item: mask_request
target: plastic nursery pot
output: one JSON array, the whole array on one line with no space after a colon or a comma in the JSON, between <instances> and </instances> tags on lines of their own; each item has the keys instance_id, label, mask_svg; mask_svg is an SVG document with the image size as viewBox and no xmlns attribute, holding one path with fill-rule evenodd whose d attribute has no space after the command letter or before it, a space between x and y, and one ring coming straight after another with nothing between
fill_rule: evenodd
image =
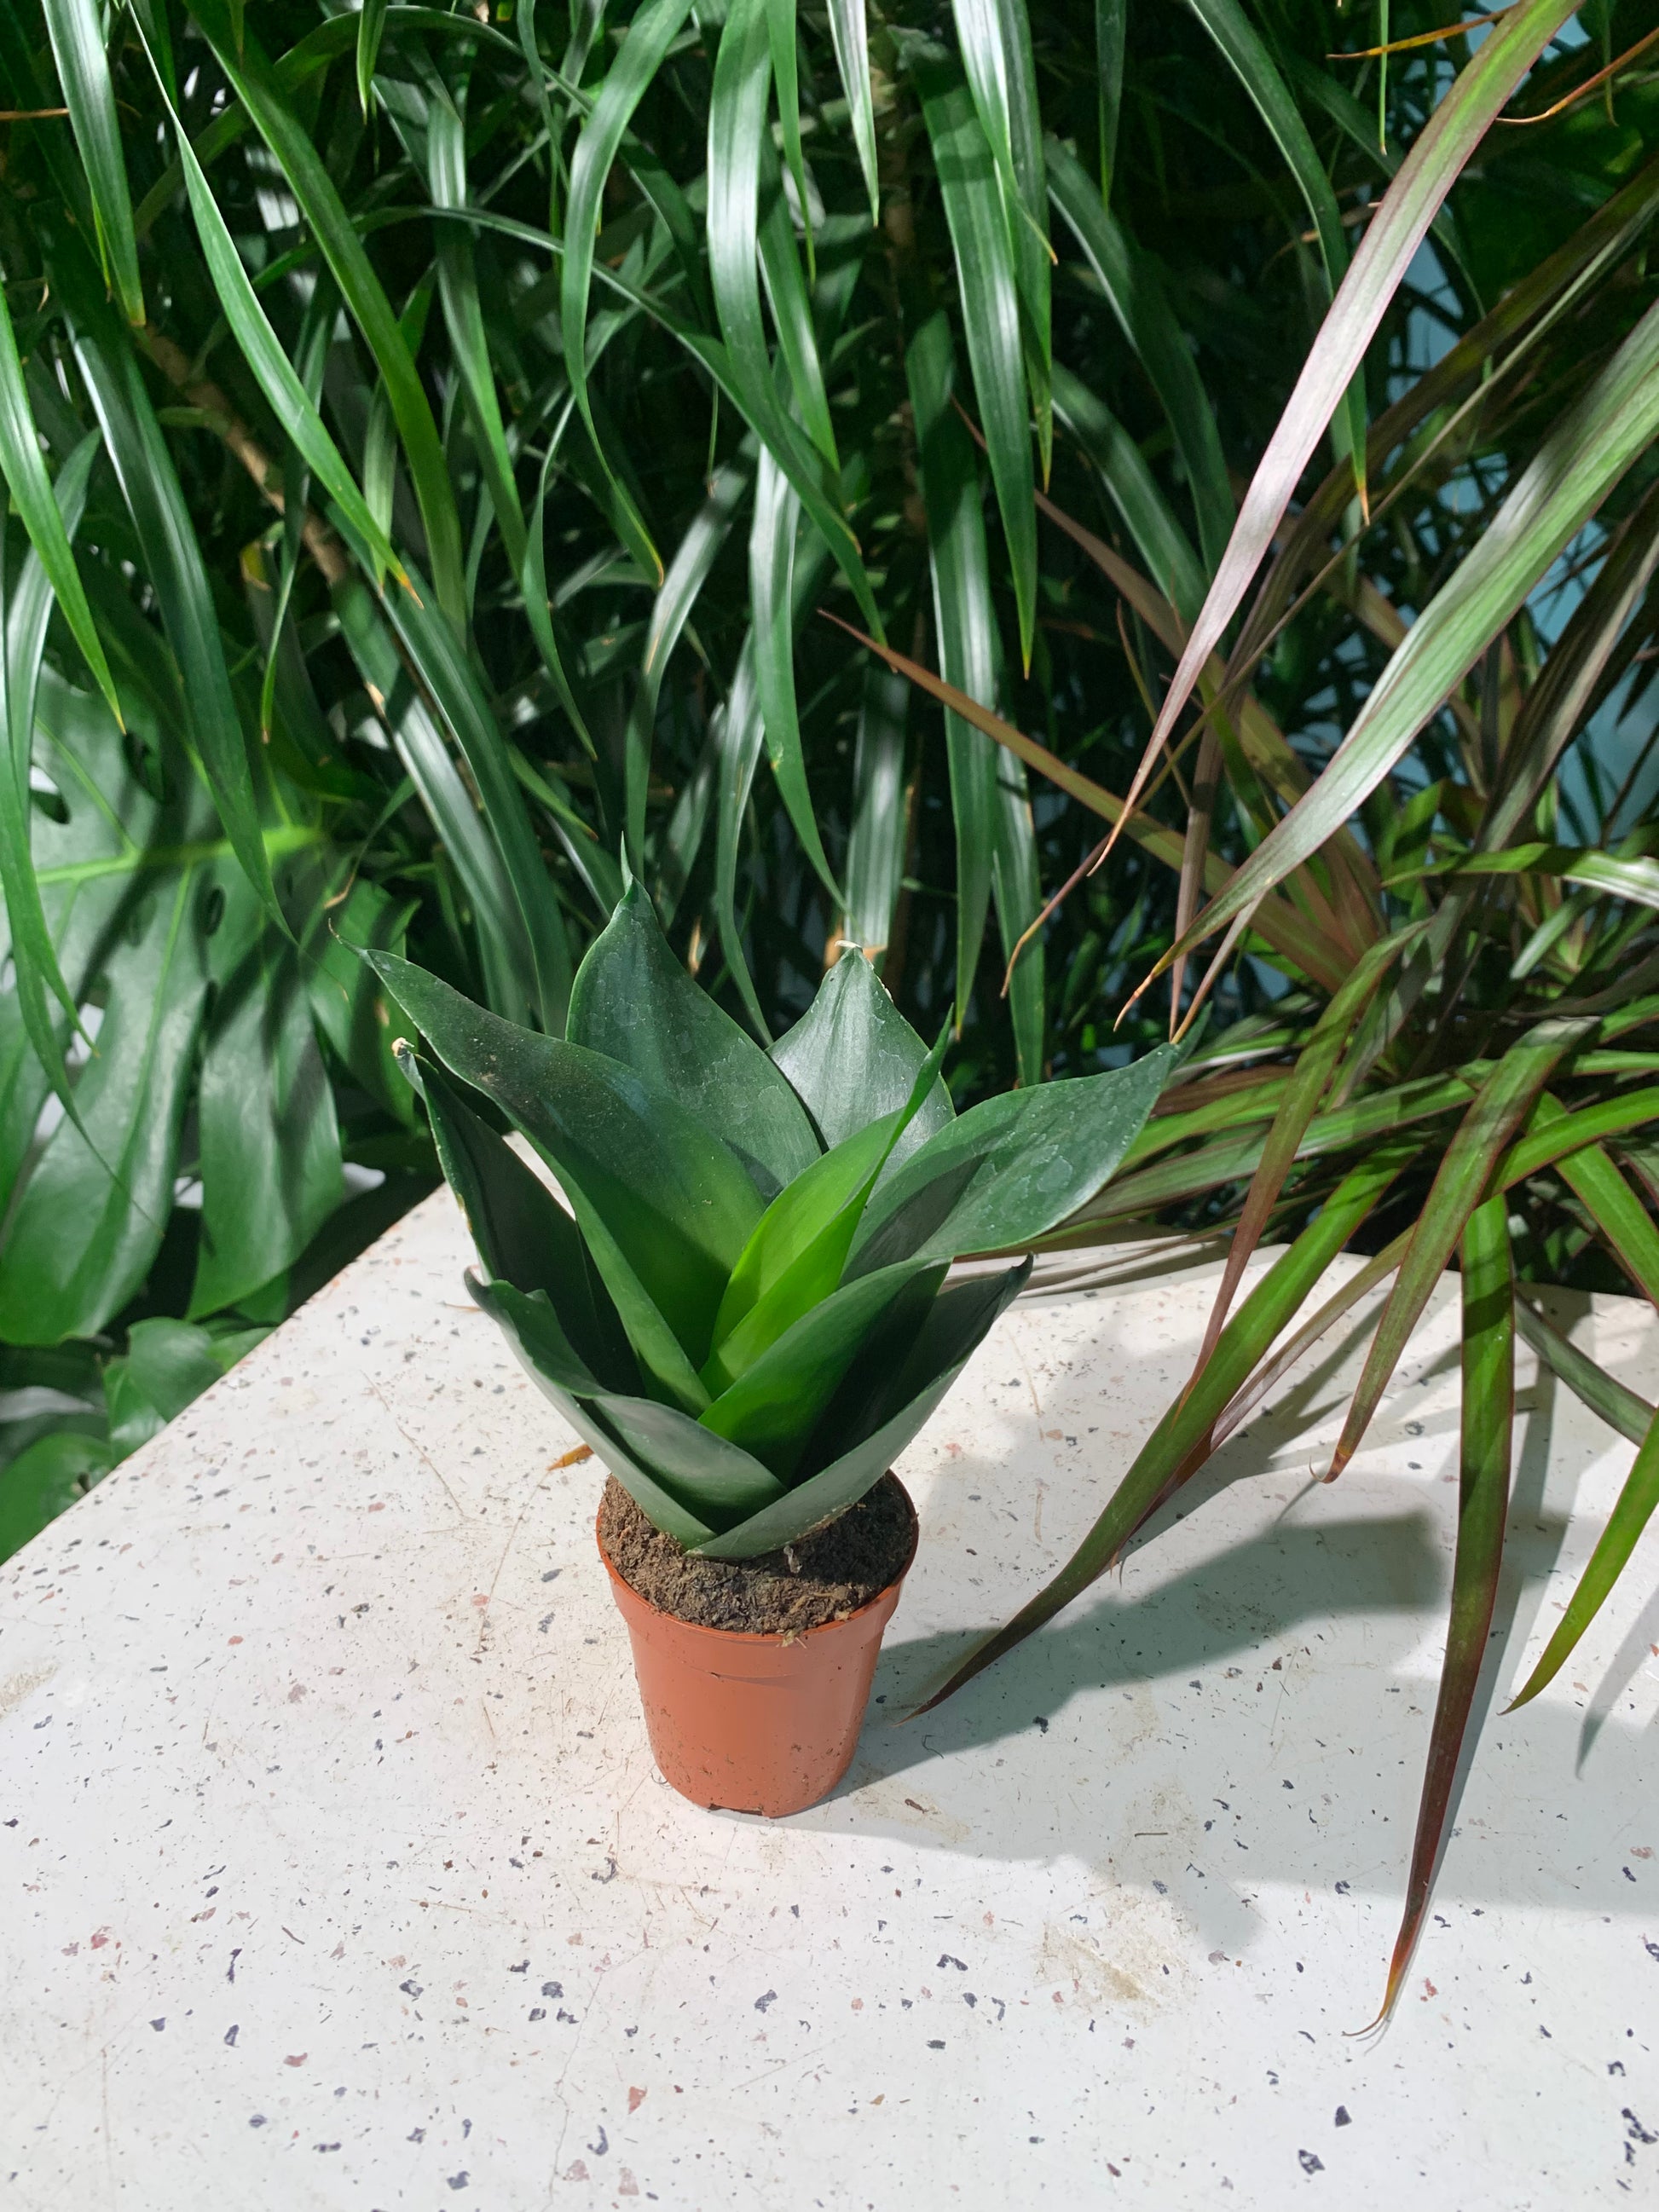
<instances>
[{"instance_id":1,"label":"plastic nursery pot","mask_svg":"<svg viewBox=\"0 0 1659 2212\"><path fill-rule=\"evenodd\" d=\"M688 1622L659 1610L623 1578L599 1541L616 1601L626 1624L652 1751L659 1771L672 1787L699 1806L779 1816L805 1809L831 1791L850 1765L871 1692L880 1644L915 1554L918 1524L907 1495L910 1535L904 1566L887 1587L855 1612L796 1635L729 1631Z\"/></svg>"}]
</instances>

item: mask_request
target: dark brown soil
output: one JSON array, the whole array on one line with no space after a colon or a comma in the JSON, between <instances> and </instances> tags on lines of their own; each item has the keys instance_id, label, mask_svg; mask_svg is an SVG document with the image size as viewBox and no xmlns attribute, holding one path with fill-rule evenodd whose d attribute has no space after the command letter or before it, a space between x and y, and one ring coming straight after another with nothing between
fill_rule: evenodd
<instances>
[{"instance_id":1,"label":"dark brown soil","mask_svg":"<svg viewBox=\"0 0 1659 2212\"><path fill-rule=\"evenodd\" d=\"M600 1541L613 1566L635 1590L660 1611L695 1624L749 1632L795 1634L851 1613L881 1593L908 1568L915 1541L915 1520L909 1499L890 1473L854 1505L792 1547L738 1563L688 1555L675 1539L657 1529L613 1476L606 1481L599 1514Z\"/></svg>"}]
</instances>

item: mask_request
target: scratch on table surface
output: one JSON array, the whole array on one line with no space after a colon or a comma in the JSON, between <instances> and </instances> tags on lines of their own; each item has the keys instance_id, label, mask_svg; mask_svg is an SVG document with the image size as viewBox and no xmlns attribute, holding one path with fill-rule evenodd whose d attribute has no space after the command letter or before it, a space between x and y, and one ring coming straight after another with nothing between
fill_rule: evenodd
<instances>
[{"instance_id":1,"label":"scratch on table surface","mask_svg":"<svg viewBox=\"0 0 1659 2212\"><path fill-rule=\"evenodd\" d=\"M735 2085L734 2094L738 2094L790 2066L804 2067L821 2052L830 2046L822 2043L805 2053L779 2060L752 2076Z\"/></svg>"},{"instance_id":2,"label":"scratch on table surface","mask_svg":"<svg viewBox=\"0 0 1659 2212\"><path fill-rule=\"evenodd\" d=\"M1000 1325L1005 1331L1018 1360L1025 1378L1036 1415L1040 1421L1042 1416L1042 1408L1030 1367L1027 1360L1017 1331L1009 1319L1004 1316Z\"/></svg>"},{"instance_id":3,"label":"scratch on table surface","mask_svg":"<svg viewBox=\"0 0 1659 2212\"><path fill-rule=\"evenodd\" d=\"M463 1519L470 1517L441 1471L425 1449L401 1423L386 1395L373 1377L365 1374L362 1378L371 1393L379 1400L393 1425L418 1458L435 1477Z\"/></svg>"},{"instance_id":4,"label":"scratch on table surface","mask_svg":"<svg viewBox=\"0 0 1659 2212\"><path fill-rule=\"evenodd\" d=\"M535 1477L531 1490L509 1532L489 1586L485 1604L479 1615L478 1647L482 1650L488 1628L490 1607L493 1604L499 1579L514 1541L550 1472L562 1462L556 1461Z\"/></svg>"}]
</instances>

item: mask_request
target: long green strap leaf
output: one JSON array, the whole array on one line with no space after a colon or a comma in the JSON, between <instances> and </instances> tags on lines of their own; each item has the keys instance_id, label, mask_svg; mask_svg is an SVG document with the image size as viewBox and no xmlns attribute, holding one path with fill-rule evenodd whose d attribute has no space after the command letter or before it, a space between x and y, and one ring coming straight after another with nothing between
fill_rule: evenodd
<instances>
[{"instance_id":1,"label":"long green strap leaf","mask_svg":"<svg viewBox=\"0 0 1659 2212\"><path fill-rule=\"evenodd\" d=\"M526 527L501 414L479 295L473 250L458 225L444 222L435 228L440 298L474 439L506 556L515 574L522 571L527 540ZM434 204L451 210L465 207L469 196L465 126L459 109L441 83L434 83L427 103L428 182Z\"/></svg>"},{"instance_id":2,"label":"long green strap leaf","mask_svg":"<svg viewBox=\"0 0 1659 2212\"><path fill-rule=\"evenodd\" d=\"M872 225L879 220L879 188L867 46L866 0L829 0L829 21L837 66L848 101L850 126L869 199Z\"/></svg>"},{"instance_id":3,"label":"long green strap leaf","mask_svg":"<svg viewBox=\"0 0 1659 2212\"><path fill-rule=\"evenodd\" d=\"M1315 227L1325 282L1325 300L1331 301L1348 267L1349 255L1336 195L1295 102L1267 46L1236 0L1188 0L1188 5L1217 45L1266 125L1297 185ZM1363 378L1357 376L1345 392L1335 417L1338 453L1351 456L1358 481L1363 491L1366 451L1366 411Z\"/></svg>"},{"instance_id":4,"label":"long green strap leaf","mask_svg":"<svg viewBox=\"0 0 1659 2212\"><path fill-rule=\"evenodd\" d=\"M1654 1415L1609 1519L1559 1622L1524 1686L1506 1710L1512 1711L1535 1698L1551 1681L1574 1650L1613 1589L1659 1503L1659 1414Z\"/></svg>"},{"instance_id":5,"label":"long green strap leaf","mask_svg":"<svg viewBox=\"0 0 1659 2212\"><path fill-rule=\"evenodd\" d=\"M1514 1405L1514 1297L1506 1203L1500 1193L1476 1207L1462 1234L1460 1253L1462 1328L1459 1511L1448 1636L1401 1927L1395 1946L1379 2019L1385 2019L1395 2005L1427 1909L1465 1733L1486 1654L1497 1595L1510 1491Z\"/></svg>"},{"instance_id":6,"label":"long green strap leaf","mask_svg":"<svg viewBox=\"0 0 1659 2212\"><path fill-rule=\"evenodd\" d=\"M1593 1023L1583 1019L1543 1021L1508 1051L1480 1087L1444 1155L1374 1337L1326 1480L1334 1479L1352 1459L1422 1312L1475 1208L1481 1204L1499 1160L1559 1060L1592 1031Z\"/></svg>"},{"instance_id":7,"label":"long green strap leaf","mask_svg":"<svg viewBox=\"0 0 1659 2212\"><path fill-rule=\"evenodd\" d=\"M643 867L647 795L658 700L670 658L730 530L754 471L752 441L746 449L717 472L668 568L653 605L640 664L640 681L630 712L625 759L625 817L629 854L636 871Z\"/></svg>"},{"instance_id":8,"label":"long green strap leaf","mask_svg":"<svg viewBox=\"0 0 1659 2212\"><path fill-rule=\"evenodd\" d=\"M928 64L920 74L923 107L955 256L969 363L1012 568L1023 664L1029 668L1036 621L1037 568L1034 478L1018 299L1012 249L992 155L969 88L944 62Z\"/></svg>"},{"instance_id":9,"label":"long green strap leaf","mask_svg":"<svg viewBox=\"0 0 1659 2212\"><path fill-rule=\"evenodd\" d=\"M759 222L757 245L781 352L787 366L799 414L815 447L830 471L839 469L839 459L814 325L811 304L776 162L769 137L762 136L760 196L765 210Z\"/></svg>"},{"instance_id":10,"label":"long green strap leaf","mask_svg":"<svg viewBox=\"0 0 1659 2212\"><path fill-rule=\"evenodd\" d=\"M1052 362L1049 253L1046 227L1047 191L1041 119L1037 106L1030 26L1023 0L951 0L962 57L974 105L994 163L1017 288L1023 313L1024 347L1032 410L1036 421L1045 485L1048 478L1052 445Z\"/></svg>"},{"instance_id":11,"label":"long green strap leaf","mask_svg":"<svg viewBox=\"0 0 1659 2212\"><path fill-rule=\"evenodd\" d=\"M549 477L558 445L557 429L549 443L527 530L520 574L526 614L543 664L567 717L590 759L595 756L594 743L566 670L553 624L546 568L545 507ZM559 428L569 418L568 406Z\"/></svg>"},{"instance_id":12,"label":"long green strap leaf","mask_svg":"<svg viewBox=\"0 0 1659 2212\"><path fill-rule=\"evenodd\" d=\"M1367 229L1252 481L1200 618L1186 645L1128 797L1132 806L1171 734L1206 660L1219 644L1285 515L1304 471L1443 201L1516 85L1576 11L1577 0L1520 0L1482 43L1421 131Z\"/></svg>"},{"instance_id":13,"label":"long green strap leaf","mask_svg":"<svg viewBox=\"0 0 1659 2212\"><path fill-rule=\"evenodd\" d=\"M593 421L586 370L587 308L593 268L594 242L605 185L631 117L689 14L690 0L652 0L633 18L579 137L572 162L561 296L566 371L601 462L611 471ZM647 574L660 583L663 564L626 488L611 474L612 488L630 525L629 543Z\"/></svg>"},{"instance_id":14,"label":"long green strap leaf","mask_svg":"<svg viewBox=\"0 0 1659 2212\"><path fill-rule=\"evenodd\" d=\"M1204 575L1186 532L1174 514L1137 443L1092 391L1061 363L1053 372L1055 412L1099 475L1131 536L1147 572L1186 625L1195 618L1204 594Z\"/></svg>"},{"instance_id":15,"label":"long green strap leaf","mask_svg":"<svg viewBox=\"0 0 1659 2212\"><path fill-rule=\"evenodd\" d=\"M721 32L709 110L708 141L708 200L707 236L711 281L730 380L744 414L826 540L872 628L880 626L873 595L854 535L820 481L821 460L779 403L761 306L758 257L762 138L767 129L771 67L764 0L735 0Z\"/></svg>"},{"instance_id":16,"label":"long green strap leaf","mask_svg":"<svg viewBox=\"0 0 1659 2212\"><path fill-rule=\"evenodd\" d=\"M1538 1356L1599 1418L1638 1447L1645 1441L1655 1419L1656 1408L1625 1386L1581 1351L1523 1297L1516 1297L1516 1316L1518 1331Z\"/></svg>"},{"instance_id":17,"label":"long green strap leaf","mask_svg":"<svg viewBox=\"0 0 1659 2212\"><path fill-rule=\"evenodd\" d=\"M773 75L777 88L780 122L786 159L795 190L805 234L809 277L815 277L816 270L811 201L803 149L800 122L796 0L766 0L769 37Z\"/></svg>"},{"instance_id":18,"label":"long green strap leaf","mask_svg":"<svg viewBox=\"0 0 1659 2212\"><path fill-rule=\"evenodd\" d=\"M1031 801L1024 765L1004 750L995 754L996 802L993 819L993 885L1006 971L1012 963L1006 991L1016 1051L1017 1081L1023 1086L1032 1087L1043 1080L1047 1034L1046 952L1040 938L1026 943L1027 933L1041 915L1043 902ZM1023 944L1026 947L1015 965L1013 957Z\"/></svg>"},{"instance_id":19,"label":"long green strap leaf","mask_svg":"<svg viewBox=\"0 0 1659 2212\"><path fill-rule=\"evenodd\" d=\"M800 501L769 450L759 456L750 549L750 574L754 666L768 753L787 811L811 864L837 908L845 903L823 847L807 781L795 684L793 576Z\"/></svg>"},{"instance_id":20,"label":"long green strap leaf","mask_svg":"<svg viewBox=\"0 0 1659 2212\"><path fill-rule=\"evenodd\" d=\"M406 574L262 307L187 137L170 109L192 213L209 271L234 337L276 416L308 469L372 551L378 581L387 570L406 586Z\"/></svg>"},{"instance_id":21,"label":"long green strap leaf","mask_svg":"<svg viewBox=\"0 0 1659 2212\"><path fill-rule=\"evenodd\" d=\"M214 602L192 518L127 334L95 289L95 274L78 242L68 238L55 241L51 267L70 314L76 354L122 491L181 683L180 700L185 726L240 864L278 925L285 928L273 889L249 753L227 665Z\"/></svg>"},{"instance_id":22,"label":"long green strap leaf","mask_svg":"<svg viewBox=\"0 0 1659 2212\"><path fill-rule=\"evenodd\" d=\"M1340 747L1312 788L1265 838L1164 962L1203 941L1311 856L1381 783L1468 669L1508 623L1561 553L1659 431L1659 305L1650 308L1582 400L1555 426L1495 517L1395 649Z\"/></svg>"},{"instance_id":23,"label":"long green strap leaf","mask_svg":"<svg viewBox=\"0 0 1659 2212\"><path fill-rule=\"evenodd\" d=\"M1127 0L1095 0L1096 46L1099 84L1098 116L1100 199L1103 207L1109 209L1115 169L1121 110L1127 19Z\"/></svg>"},{"instance_id":24,"label":"long green strap leaf","mask_svg":"<svg viewBox=\"0 0 1659 2212\"><path fill-rule=\"evenodd\" d=\"M948 319L940 309L921 324L905 350L906 377L915 422L931 567L939 657L946 682L988 710L994 706L996 649L978 459L972 441L953 407L954 363ZM960 1029L973 991L992 891L997 752L990 739L961 715L946 708L945 734L957 855L956 1021Z\"/></svg>"},{"instance_id":25,"label":"long green strap leaf","mask_svg":"<svg viewBox=\"0 0 1659 2212\"><path fill-rule=\"evenodd\" d=\"M232 86L275 156L380 369L404 449L427 538L438 605L459 631L465 628L466 607L459 523L447 464L433 414L396 315L315 144L250 27L238 39L226 0L190 0L191 10L207 34Z\"/></svg>"},{"instance_id":26,"label":"long green strap leaf","mask_svg":"<svg viewBox=\"0 0 1659 2212\"><path fill-rule=\"evenodd\" d=\"M1211 1360L1194 1388L1170 1408L1137 1456L1105 1509L1064 1567L1006 1625L974 1649L918 1711L927 1711L1031 1634L1104 1573L1135 1531L1173 1474L1201 1441L1340 1252L1411 1158L1409 1148L1383 1146L1346 1177L1313 1222L1274 1262L1227 1325Z\"/></svg>"},{"instance_id":27,"label":"long green strap leaf","mask_svg":"<svg viewBox=\"0 0 1659 2212\"><path fill-rule=\"evenodd\" d=\"M848 904L842 923L848 938L858 945L879 974L892 932L904 873L908 823L906 788L906 720L910 688L902 678L874 661L865 671L853 774L854 810L845 867Z\"/></svg>"},{"instance_id":28,"label":"long green strap leaf","mask_svg":"<svg viewBox=\"0 0 1659 2212\"><path fill-rule=\"evenodd\" d=\"M106 280L129 323L143 324L145 306L138 267L132 208L100 9L95 0L43 0L47 31L92 201L98 246Z\"/></svg>"},{"instance_id":29,"label":"long green strap leaf","mask_svg":"<svg viewBox=\"0 0 1659 2212\"><path fill-rule=\"evenodd\" d=\"M422 599L416 590L390 595L385 608L400 641L408 667L442 718L466 763L490 838L506 867L531 953L530 1002L549 1035L562 1036L574 971L561 908L514 773L511 755L474 666L456 634Z\"/></svg>"},{"instance_id":30,"label":"long green strap leaf","mask_svg":"<svg viewBox=\"0 0 1659 2212\"><path fill-rule=\"evenodd\" d=\"M364 0L359 15L356 57L356 77L361 108L366 121L369 116L372 88L384 31L388 0ZM534 0L529 0L527 12L533 16Z\"/></svg>"},{"instance_id":31,"label":"long green strap leaf","mask_svg":"<svg viewBox=\"0 0 1659 2212\"><path fill-rule=\"evenodd\" d=\"M773 1038L749 969L737 911L737 878L743 827L764 733L755 673L755 646L752 630L746 634L728 698L717 711L718 738L714 908L720 947L749 1018L762 1041L769 1045Z\"/></svg>"},{"instance_id":32,"label":"long green strap leaf","mask_svg":"<svg viewBox=\"0 0 1659 2212\"><path fill-rule=\"evenodd\" d=\"M1107 212L1091 180L1068 150L1052 137L1046 143L1050 195L1075 236L1126 337L1142 364L1164 412L1183 463L1195 510L1200 543L1206 565L1214 571L1234 527L1236 509L1212 405L1189 350L1147 257L1136 251L1120 224Z\"/></svg>"},{"instance_id":33,"label":"long green strap leaf","mask_svg":"<svg viewBox=\"0 0 1659 2212\"><path fill-rule=\"evenodd\" d=\"M47 478L3 287L0 283L0 467L50 587L117 723L124 726L119 702L71 547L63 514ZM84 465L89 468L94 452L88 451Z\"/></svg>"},{"instance_id":34,"label":"long green strap leaf","mask_svg":"<svg viewBox=\"0 0 1659 2212\"><path fill-rule=\"evenodd\" d=\"M60 1028L46 1000L49 991L72 1021L78 1012L75 996L65 980L44 907L31 843L34 810L31 787L37 682L55 592L46 563L36 549L12 591L0 590L0 878L20 1011L29 1044L70 1117L81 1126L64 1054ZM100 447L98 434L92 431L60 469L55 495L48 489L65 550L82 513L88 475Z\"/></svg>"}]
</instances>

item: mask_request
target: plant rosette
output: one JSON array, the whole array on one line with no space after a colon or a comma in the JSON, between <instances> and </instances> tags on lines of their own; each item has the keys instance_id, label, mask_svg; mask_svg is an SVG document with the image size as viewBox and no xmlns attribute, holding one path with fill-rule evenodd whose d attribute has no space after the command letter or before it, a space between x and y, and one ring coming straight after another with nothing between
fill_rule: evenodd
<instances>
[{"instance_id":1,"label":"plant rosette","mask_svg":"<svg viewBox=\"0 0 1659 2212\"><path fill-rule=\"evenodd\" d=\"M424 1098L445 1175L465 1212L483 1267L466 1280L532 1376L613 1476L600 1512L600 1548L631 1636L653 1753L667 1780L698 1802L775 1814L801 1808L832 1790L851 1760L884 1629L915 1547L915 1516L890 1471L1029 1275L1031 1259L947 1285L950 1263L964 1255L1018 1254L1098 1192L1143 1126L1178 1056L1163 1046L1121 1069L990 1097L958 1116L939 1074L945 1037L930 1052L856 951L828 971L808 1012L768 1054L726 1014L673 957L644 890L632 884L577 973L564 1039L532 1032L479 1007L439 978L385 951L365 955L425 1042L424 1055L400 1042L398 1060ZM485 1097L546 1163L564 1205L451 1080Z\"/></svg>"}]
</instances>

